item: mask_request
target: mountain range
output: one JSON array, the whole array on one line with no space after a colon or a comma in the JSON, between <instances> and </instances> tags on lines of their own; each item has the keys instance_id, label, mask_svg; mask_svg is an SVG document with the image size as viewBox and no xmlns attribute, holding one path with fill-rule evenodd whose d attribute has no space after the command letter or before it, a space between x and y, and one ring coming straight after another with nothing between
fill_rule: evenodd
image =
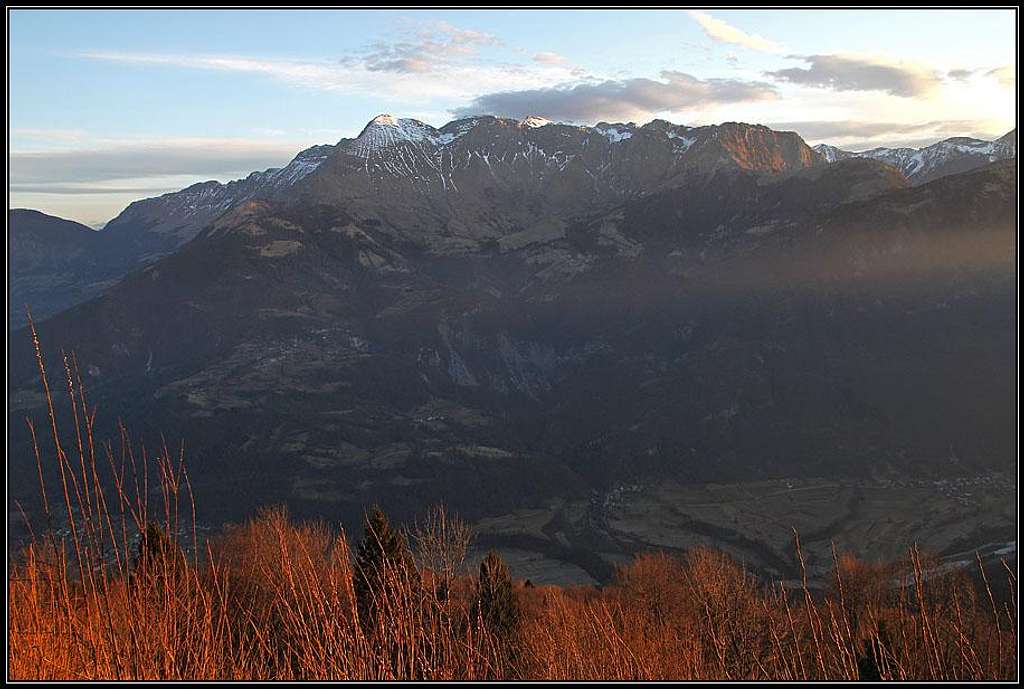
<instances>
[{"instance_id":1,"label":"mountain range","mask_svg":"<svg viewBox=\"0 0 1024 689\"><path fill-rule=\"evenodd\" d=\"M9 212L15 296L38 300L39 330L48 360L74 349L93 400L111 425L119 418L145 437L185 438L192 480L212 522L239 518L261 503L286 502L294 512L356 523L364 506L377 501L403 516L441 499L475 522L535 509L558 515L549 533L513 536L491 529L491 541L580 560L598 576L614 554L639 550L583 506L626 485L671 481L692 484L810 476L857 481L1001 471L1012 461L1009 361L1016 192L1015 134L985 147L948 140L904 158L809 147L796 133L737 123L692 128L657 120L642 126L606 122L590 127L492 117L461 119L439 128L381 114L355 138L301 152L288 166L224 185L212 182L133 204L98 233L78 226L32 230L30 213ZM31 340L17 329L9 352L12 419L40 410ZM12 471L35 471L22 424L11 422ZM42 297L47 274L66 276L59 296ZM64 264L46 260L47 251L74 245Z\"/></svg>"},{"instance_id":2,"label":"mountain range","mask_svg":"<svg viewBox=\"0 0 1024 689\"><path fill-rule=\"evenodd\" d=\"M704 127L685 127L658 119L640 127L632 123L600 123L593 127L560 126L534 116L520 121L486 116L457 120L437 129L416 120L381 115L370 122L358 137L302 150L287 166L253 173L245 178L224 184L212 181L195 184L180 191L132 203L83 246L68 254L59 235L39 231L40 216L11 211L8 217L13 250L11 270L19 289L9 311L9 326L25 324L24 304L32 303L37 317L45 317L98 295L129 272L176 250L223 212L249 199L278 199L332 156L340 160L344 154L362 162L367 181L377 174L384 183L396 180L437 188L435 201L418 210L432 216L427 225L433 229L439 212L445 223L474 225L473 233L492 221L475 214L451 219L446 200L480 170L490 176L505 175L504 194L542 192L548 202L605 205L655 191L659 186L678 184L683 175L706 175L722 167L773 172L859 157L893 165L914 185L1016 156L1016 130L992 142L958 136L924 148L878 148L857 153L822 144L810 149L795 134L735 123ZM433 238L455 250L463 239L457 229L450 239ZM529 178L537 190L519 189L515 177ZM344 187L349 195L366 185L357 177L354 188ZM489 233L492 239L505 232L500 224ZM548 178L556 180L554 190L542 190ZM555 189L563 189L566 197L556 202ZM546 208L537 208L533 217L545 217Z\"/></svg>"},{"instance_id":3,"label":"mountain range","mask_svg":"<svg viewBox=\"0 0 1024 689\"><path fill-rule=\"evenodd\" d=\"M819 144L813 148L828 162L832 163L854 157L861 157L880 161L896 167L913 184L921 184L951 174L967 171L998 160L1015 159L1017 142L1015 129L998 139L989 141L968 137L952 137L922 148L876 148L858 152L851 152L826 144Z\"/></svg>"}]
</instances>

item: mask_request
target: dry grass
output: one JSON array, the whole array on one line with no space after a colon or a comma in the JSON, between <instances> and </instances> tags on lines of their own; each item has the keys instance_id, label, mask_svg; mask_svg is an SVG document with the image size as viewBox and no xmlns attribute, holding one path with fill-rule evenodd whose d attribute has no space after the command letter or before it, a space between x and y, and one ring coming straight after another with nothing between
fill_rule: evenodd
<instances>
[{"instance_id":1,"label":"dry grass","mask_svg":"<svg viewBox=\"0 0 1024 689\"><path fill-rule=\"evenodd\" d=\"M93 421L73 357L63 360L73 434L62 437L41 353L37 359L49 408L50 449L36 448L45 528L9 570L9 676L14 679L365 679L528 679L599 680L674 679L792 680L887 679L1016 679L1016 600L998 604L986 582L982 595L963 575L928 576L936 564L913 551L904 563L871 565L837 554L826 595L814 597L805 585L795 593L763 584L723 553L701 548L680 559L652 552L620 569L614 583L603 588L515 587L521 613L515 630L494 630L475 614L476 578L462 573L471 534L465 524L436 508L412 529L416 567L385 569L368 619L361 619L356 599L354 559L346 536L321 523L295 524L282 509L265 510L246 524L230 526L203 544L197 538L188 477L181 453L137 451L124 431L116 448L93 443ZM56 490L46 485L44 475L59 476ZM1011 591L1017 591L1013 573L1007 568ZM44 454L56 465L44 471Z\"/></svg>"},{"instance_id":2,"label":"dry grass","mask_svg":"<svg viewBox=\"0 0 1024 689\"><path fill-rule=\"evenodd\" d=\"M932 679L967 680L1015 678L1016 664L1015 601L1000 608L992 598L978 599L974 586L963 574L927 578L927 565L916 552L902 565L873 566L848 558L836 558L832 585L824 596L812 596L806 586L796 596L777 587L763 587L724 553L700 548L680 560L658 553L642 555L620 571L615 583L601 591L547 589L532 593L528 606L531 613L524 637L529 646L527 676L558 679L833 680L866 679L897 680Z\"/></svg>"}]
</instances>

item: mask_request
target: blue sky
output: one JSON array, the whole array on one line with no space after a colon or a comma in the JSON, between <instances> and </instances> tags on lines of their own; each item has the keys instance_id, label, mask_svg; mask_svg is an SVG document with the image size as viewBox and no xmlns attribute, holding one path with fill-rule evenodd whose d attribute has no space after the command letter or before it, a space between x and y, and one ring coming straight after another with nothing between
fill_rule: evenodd
<instances>
[{"instance_id":1,"label":"blue sky","mask_svg":"<svg viewBox=\"0 0 1024 689\"><path fill-rule=\"evenodd\" d=\"M923 145L952 135L999 136L1014 126L1015 14L1014 10L902 11L765 10L563 11L125 11L11 10L9 14L10 206L35 208L95 225L114 217L128 202L208 179L229 180L258 169L285 164L300 148L356 135L368 120L380 112L420 118L438 127L459 114L486 112L517 117L535 113L560 122L647 121L657 116L688 125L747 120L799 131L811 143L826 141L854 149L882 145Z\"/></svg>"}]
</instances>

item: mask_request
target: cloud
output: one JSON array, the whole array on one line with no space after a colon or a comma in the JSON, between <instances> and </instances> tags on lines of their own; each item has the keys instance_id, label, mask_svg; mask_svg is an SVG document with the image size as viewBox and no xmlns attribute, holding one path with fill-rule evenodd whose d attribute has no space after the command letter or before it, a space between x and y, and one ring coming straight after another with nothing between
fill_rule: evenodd
<instances>
[{"instance_id":1,"label":"cloud","mask_svg":"<svg viewBox=\"0 0 1024 689\"><path fill-rule=\"evenodd\" d=\"M22 127L10 129L10 137L13 143L29 141L41 141L51 145L71 145L79 143L88 138L87 131L80 129L38 128L26 128Z\"/></svg>"},{"instance_id":2,"label":"cloud","mask_svg":"<svg viewBox=\"0 0 1024 689\"><path fill-rule=\"evenodd\" d=\"M707 35L714 40L726 43L742 46L752 50L771 53L779 53L785 51L784 47L774 42L756 35L747 33L723 21L703 12L692 10L688 13L695 19Z\"/></svg>"},{"instance_id":3,"label":"cloud","mask_svg":"<svg viewBox=\"0 0 1024 689\"><path fill-rule=\"evenodd\" d=\"M994 77L1000 85L1008 89L1014 89L1016 79L1014 67L1006 65L987 71L986 76Z\"/></svg>"},{"instance_id":4,"label":"cloud","mask_svg":"<svg viewBox=\"0 0 1024 689\"><path fill-rule=\"evenodd\" d=\"M455 59L473 55L482 46L499 44L498 39L490 34L457 28L446 22L434 22L427 28L418 32L414 40L376 43L367 55L360 57L350 57L343 61L352 62L362 61L369 71L422 74L446 67Z\"/></svg>"},{"instance_id":5,"label":"cloud","mask_svg":"<svg viewBox=\"0 0 1024 689\"><path fill-rule=\"evenodd\" d=\"M903 122L883 122L852 120L834 121L806 121L770 122L766 125L777 130L795 131L810 143L827 143L852 150L863 150L881 146L896 147L917 147L929 145L943 139L955 136L969 136L984 139L996 138L999 125L991 122L972 120L950 120L909 123Z\"/></svg>"},{"instance_id":6,"label":"cloud","mask_svg":"<svg viewBox=\"0 0 1024 689\"><path fill-rule=\"evenodd\" d=\"M241 174L286 164L300 148L293 143L243 139L204 139L182 138L147 141L96 143L88 148L35 151L14 151L9 154L10 183L23 191L33 190L37 191L64 186L178 175L207 179Z\"/></svg>"},{"instance_id":7,"label":"cloud","mask_svg":"<svg viewBox=\"0 0 1024 689\"><path fill-rule=\"evenodd\" d=\"M957 134L974 129L977 123L971 120L937 121L918 123L902 123L847 120L843 121L802 121L769 123L768 126L777 130L791 130L797 132L806 139L813 140L850 137L870 137L882 135L898 135L919 133L924 131Z\"/></svg>"},{"instance_id":8,"label":"cloud","mask_svg":"<svg viewBox=\"0 0 1024 689\"><path fill-rule=\"evenodd\" d=\"M588 82L564 86L490 93L476 98L469 106L455 110L456 115L493 114L515 117L538 115L557 121L590 122L601 120L639 120L661 112L675 112L705 106L773 99L777 95L770 84L729 79L700 79L681 72L663 71L660 80L641 78Z\"/></svg>"},{"instance_id":9,"label":"cloud","mask_svg":"<svg viewBox=\"0 0 1024 689\"><path fill-rule=\"evenodd\" d=\"M961 69L952 69L947 72L947 77L953 80L960 81L965 81L975 74L977 70Z\"/></svg>"},{"instance_id":10,"label":"cloud","mask_svg":"<svg viewBox=\"0 0 1024 689\"><path fill-rule=\"evenodd\" d=\"M141 186L126 186L86 185L20 184L11 184L8 189L12 193L37 194L63 196L72 195L134 195L135 197L153 195L158 195L183 188L181 185L168 184Z\"/></svg>"},{"instance_id":11,"label":"cloud","mask_svg":"<svg viewBox=\"0 0 1024 689\"><path fill-rule=\"evenodd\" d=\"M223 182L246 177L250 172L285 165L305 145L294 141L255 139L174 138L146 139L109 139L92 137L84 134L74 147L63 146L46 150L13 150L9 152L9 194L11 205L34 208L89 224L101 224L133 201L178 190L197 182L214 179ZM46 130L40 130L34 134L42 138Z\"/></svg>"},{"instance_id":12,"label":"cloud","mask_svg":"<svg viewBox=\"0 0 1024 689\"><path fill-rule=\"evenodd\" d=\"M517 65L481 64L478 51L487 46L501 46L501 41L491 34L457 27L443 21L416 22L396 40L377 41L364 50L349 52L333 59L294 59L245 55L95 51L80 53L79 57L118 63L264 75L296 87L374 97L397 97L423 102L444 98L464 100L510 83L522 87L536 84L543 76L541 67L524 68ZM571 72L567 66L558 70L560 78L568 78ZM551 66L544 68L550 76Z\"/></svg>"},{"instance_id":13,"label":"cloud","mask_svg":"<svg viewBox=\"0 0 1024 689\"><path fill-rule=\"evenodd\" d=\"M952 69L947 72L947 78L955 81L964 82L978 78L993 78L1003 87L1009 89L1013 89L1015 85L1015 71L1012 65L1005 65L991 69Z\"/></svg>"},{"instance_id":14,"label":"cloud","mask_svg":"<svg viewBox=\"0 0 1024 689\"><path fill-rule=\"evenodd\" d=\"M563 65L568 63L568 60L563 56L555 52L545 51L534 54L532 59L536 62L541 64L556 65Z\"/></svg>"},{"instance_id":15,"label":"cloud","mask_svg":"<svg viewBox=\"0 0 1024 689\"><path fill-rule=\"evenodd\" d=\"M263 75L294 87L375 98L393 98L417 104L435 103L443 99L465 102L485 93L502 89L532 88L573 78L574 69L570 65L477 63L469 59L456 59L451 51L443 59L437 54L427 56L393 46L383 48L379 45L368 53L331 60L306 60L228 55L173 54L96 51L79 54L82 58L137 65ZM445 60L444 69L437 68L441 59Z\"/></svg>"},{"instance_id":16,"label":"cloud","mask_svg":"<svg viewBox=\"0 0 1024 689\"><path fill-rule=\"evenodd\" d=\"M783 81L799 85L831 89L838 91L881 91L902 97L914 97L928 94L942 82L938 72L930 68L899 62L890 62L876 57L840 55L811 55L807 56L789 56L810 65L806 68L792 68L766 72L767 76Z\"/></svg>"},{"instance_id":17,"label":"cloud","mask_svg":"<svg viewBox=\"0 0 1024 689\"><path fill-rule=\"evenodd\" d=\"M342 69L337 65L327 62L236 56L210 55L134 53L110 51L91 51L79 54L83 58L95 60L142 65L172 67L221 71L265 74L298 84L313 86L320 85L330 86L331 77Z\"/></svg>"},{"instance_id":18,"label":"cloud","mask_svg":"<svg viewBox=\"0 0 1024 689\"><path fill-rule=\"evenodd\" d=\"M430 35L431 31L448 37L452 43L463 46L480 45L501 45L501 41L492 34L473 30L462 29L444 21L429 22L427 28L421 35Z\"/></svg>"}]
</instances>

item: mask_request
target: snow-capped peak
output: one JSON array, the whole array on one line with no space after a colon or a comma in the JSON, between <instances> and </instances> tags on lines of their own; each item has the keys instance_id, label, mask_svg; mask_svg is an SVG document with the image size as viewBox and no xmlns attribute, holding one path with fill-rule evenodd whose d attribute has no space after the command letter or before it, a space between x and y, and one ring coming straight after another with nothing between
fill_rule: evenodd
<instances>
[{"instance_id":1,"label":"snow-capped peak","mask_svg":"<svg viewBox=\"0 0 1024 689\"><path fill-rule=\"evenodd\" d=\"M531 128L537 128L552 124L551 121L539 116L532 115L523 119L521 123L523 126Z\"/></svg>"},{"instance_id":2,"label":"snow-capped peak","mask_svg":"<svg viewBox=\"0 0 1024 689\"><path fill-rule=\"evenodd\" d=\"M404 143L420 143L432 139L436 132L434 128L418 120L407 118L396 118L389 114L380 114L368 123L360 134L349 146L349 153L362 157L368 157L376 151Z\"/></svg>"}]
</instances>

